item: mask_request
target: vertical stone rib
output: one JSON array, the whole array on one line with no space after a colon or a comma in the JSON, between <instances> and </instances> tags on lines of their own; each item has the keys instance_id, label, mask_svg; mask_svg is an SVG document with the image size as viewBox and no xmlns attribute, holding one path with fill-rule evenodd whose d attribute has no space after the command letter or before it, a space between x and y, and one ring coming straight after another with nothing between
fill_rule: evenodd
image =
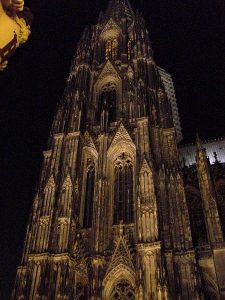
<instances>
[{"instance_id":1,"label":"vertical stone rib","mask_svg":"<svg viewBox=\"0 0 225 300\"><path fill-rule=\"evenodd\" d=\"M216 287L214 293L222 297L225 292L225 275L221 266L225 261L223 239L216 201L216 195L204 152L198 144L197 167L210 248L202 254L199 249L193 249L189 217L177 147L176 132L173 124L171 107L158 68L153 60L151 43L141 13L133 13L128 0L110 0L106 14L100 14L98 25L86 27L79 42L63 96L57 108L49 139L48 151L43 152L44 156L41 174L27 230L22 262L22 266L18 268L12 300L23 299L63 299L70 300L76 297L95 300L107 300L116 295L119 299L127 298L128 293L140 300L148 299L165 300L169 299L200 300L201 281L198 273L202 272L205 286ZM113 253L113 241L123 241L123 245ZM213 278L213 284L207 284L208 277ZM194 255L201 253L200 258Z\"/></svg>"}]
</instances>

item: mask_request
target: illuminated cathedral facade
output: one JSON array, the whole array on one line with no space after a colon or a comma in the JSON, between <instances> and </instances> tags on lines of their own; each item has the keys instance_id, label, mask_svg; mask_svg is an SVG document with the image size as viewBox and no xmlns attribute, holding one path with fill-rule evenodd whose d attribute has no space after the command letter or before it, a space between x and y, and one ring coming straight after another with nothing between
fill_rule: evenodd
<instances>
[{"instance_id":1,"label":"illuminated cathedral facade","mask_svg":"<svg viewBox=\"0 0 225 300\"><path fill-rule=\"evenodd\" d=\"M47 150L43 152L43 162L40 176L27 229L22 260L18 268L11 299L38 300L79 300L83 299L100 300L133 299L176 300L225 299L225 252L224 233L225 225L224 184L220 194L214 180L214 176L201 141L197 137L196 164L193 170L181 163L177 143L178 139L171 106L162 76L162 71L156 66L148 33L142 15L134 12L127 0L111 0L105 13L100 14L97 25L86 28L79 42L73 59L64 94L57 108L49 138ZM224 174L224 165L216 161L214 169ZM221 174L220 182L224 182L224 178Z\"/></svg>"}]
</instances>

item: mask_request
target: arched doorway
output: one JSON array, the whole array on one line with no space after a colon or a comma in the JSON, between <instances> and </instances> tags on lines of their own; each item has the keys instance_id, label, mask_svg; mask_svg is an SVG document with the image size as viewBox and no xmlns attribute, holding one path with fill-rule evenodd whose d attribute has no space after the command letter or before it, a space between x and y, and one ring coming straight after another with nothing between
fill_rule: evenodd
<instances>
[{"instance_id":1,"label":"arched doorway","mask_svg":"<svg viewBox=\"0 0 225 300\"><path fill-rule=\"evenodd\" d=\"M103 293L102 298L105 300L135 300L136 288L136 275L134 271L127 266L122 264L119 264L109 272L103 281Z\"/></svg>"}]
</instances>

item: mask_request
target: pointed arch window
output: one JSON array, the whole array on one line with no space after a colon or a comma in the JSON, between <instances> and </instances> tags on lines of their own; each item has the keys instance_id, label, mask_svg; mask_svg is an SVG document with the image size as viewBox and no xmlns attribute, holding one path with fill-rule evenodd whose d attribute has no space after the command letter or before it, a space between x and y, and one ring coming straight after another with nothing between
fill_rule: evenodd
<instances>
[{"instance_id":1,"label":"pointed arch window","mask_svg":"<svg viewBox=\"0 0 225 300\"><path fill-rule=\"evenodd\" d=\"M117 56L118 47L118 43L117 39L108 39L106 42L106 47L105 58L106 60L110 58L113 58L111 59L116 60Z\"/></svg>"},{"instance_id":2,"label":"pointed arch window","mask_svg":"<svg viewBox=\"0 0 225 300\"><path fill-rule=\"evenodd\" d=\"M133 223L133 167L131 159L124 153L118 157L119 158L115 161L114 170L114 224L119 224L121 220L126 224Z\"/></svg>"},{"instance_id":3,"label":"pointed arch window","mask_svg":"<svg viewBox=\"0 0 225 300\"><path fill-rule=\"evenodd\" d=\"M104 110L108 111L108 121L109 123L117 121L116 120L116 86L114 83L110 82L109 82L105 85L104 85L101 91L100 96L99 106L98 113L98 117L99 121L101 117L101 112Z\"/></svg>"},{"instance_id":4,"label":"pointed arch window","mask_svg":"<svg viewBox=\"0 0 225 300\"><path fill-rule=\"evenodd\" d=\"M85 196L84 214L83 225L86 228L88 228L92 226L93 206L94 195L95 175L95 165L93 161L89 161L88 163L86 177Z\"/></svg>"},{"instance_id":5,"label":"pointed arch window","mask_svg":"<svg viewBox=\"0 0 225 300\"><path fill-rule=\"evenodd\" d=\"M117 282L117 283L114 287L113 291L112 291L110 299L113 300L134 300L135 298L135 292L133 288L130 284L126 279L122 279Z\"/></svg>"}]
</instances>

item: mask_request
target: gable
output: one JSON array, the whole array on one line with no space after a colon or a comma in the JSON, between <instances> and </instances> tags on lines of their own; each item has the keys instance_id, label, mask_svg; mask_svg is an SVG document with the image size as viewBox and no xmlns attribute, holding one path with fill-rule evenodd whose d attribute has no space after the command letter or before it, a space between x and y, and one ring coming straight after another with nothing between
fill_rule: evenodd
<instances>
[{"instance_id":1,"label":"gable","mask_svg":"<svg viewBox=\"0 0 225 300\"><path fill-rule=\"evenodd\" d=\"M117 156L122 153L126 153L133 159L135 159L136 153L136 147L131 137L126 129L122 123L120 123L119 127L108 149L108 153L107 154L110 159L110 161L113 161L116 157Z\"/></svg>"},{"instance_id":2,"label":"gable","mask_svg":"<svg viewBox=\"0 0 225 300\"><path fill-rule=\"evenodd\" d=\"M119 126L119 127L113 139L110 147L114 146L116 144L120 141L128 141L133 143L133 141L128 132L124 126L122 122Z\"/></svg>"},{"instance_id":3,"label":"gable","mask_svg":"<svg viewBox=\"0 0 225 300\"><path fill-rule=\"evenodd\" d=\"M152 173L152 170L149 165L146 159L144 159L141 167L140 173Z\"/></svg>"},{"instance_id":4,"label":"gable","mask_svg":"<svg viewBox=\"0 0 225 300\"><path fill-rule=\"evenodd\" d=\"M104 27L100 35L100 39L101 38L104 40L119 38L118 37L121 32L121 30L120 28L115 21L111 18L109 20Z\"/></svg>"},{"instance_id":5,"label":"gable","mask_svg":"<svg viewBox=\"0 0 225 300\"><path fill-rule=\"evenodd\" d=\"M112 77L117 78L115 79L120 79L121 81L121 78L118 72L116 67L112 64L113 63L109 60L108 59L104 66L97 78L97 80L101 80L109 76Z\"/></svg>"},{"instance_id":6,"label":"gable","mask_svg":"<svg viewBox=\"0 0 225 300\"><path fill-rule=\"evenodd\" d=\"M72 187L72 182L69 174L68 174L65 179L63 185L64 188L68 187Z\"/></svg>"},{"instance_id":7,"label":"gable","mask_svg":"<svg viewBox=\"0 0 225 300\"><path fill-rule=\"evenodd\" d=\"M94 148L96 151L96 148L93 140L91 136L88 132L87 130L84 134L84 145L88 147Z\"/></svg>"},{"instance_id":8,"label":"gable","mask_svg":"<svg viewBox=\"0 0 225 300\"><path fill-rule=\"evenodd\" d=\"M45 187L45 190L49 188L55 188L55 182L53 174L49 177L49 178Z\"/></svg>"},{"instance_id":9,"label":"gable","mask_svg":"<svg viewBox=\"0 0 225 300\"><path fill-rule=\"evenodd\" d=\"M125 265L132 269L134 269L134 266L132 260L132 256L130 252L130 250L126 241L123 236L120 236L117 241L115 249L111 259L110 263L108 267L107 272L108 273L113 269L119 265Z\"/></svg>"},{"instance_id":10,"label":"gable","mask_svg":"<svg viewBox=\"0 0 225 300\"><path fill-rule=\"evenodd\" d=\"M131 78L129 79L133 78L134 74L134 72L131 66L129 66L127 70L127 74L128 78Z\"/></svg>"}]
</instances>

